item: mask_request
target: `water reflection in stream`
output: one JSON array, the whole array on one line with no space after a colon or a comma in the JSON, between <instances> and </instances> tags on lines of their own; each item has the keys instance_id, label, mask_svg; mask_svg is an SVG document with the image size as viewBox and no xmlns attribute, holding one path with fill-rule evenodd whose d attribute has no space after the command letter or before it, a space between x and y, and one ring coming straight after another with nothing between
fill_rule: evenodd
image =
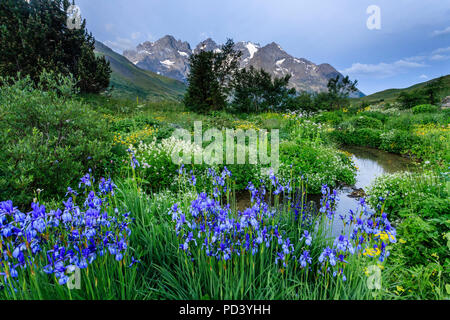
<instances>
[{"instance_id":1,"label":"water reflection in stream","mask_svg":"<svg viewBox=\"0 0 450 320\"><path fill-rule=\"evenodd\" d=\"M340 200L336 209L336 217L332 229L332 235L335 236L339 234L343 231L347 234L348 230L345 230L339 215L346 216L351 208L354 212L358 207L359 199L350 196L354 189L358 189L362 188L365 191L378 176L387 173L392 173L400 171L410 171L414 168L409 160L397 155L374 149L359 147L343 147L342 150L352 153L354 162L358 169L356 177L356 184L352 187L343 187L338 190Z\"/></svg>"},{"instance_id":2,"label":"water reflection in stream","mask_svg":"<svg viewBox=\"0 0 450 320\"><path fill-rule=\"evenodd\" d=\"M336 215L331 228L331 232L330 236L334 237L338 235L343 231L347 233L350 231L345 229L339 215L346 216L351 208L355 213L358 208L359 198L350 196L355 189L362 189L365 191L377 177L386 173L392 173L400 171L413 171L413 165L409 160L398 155L386 152L380 150L362 147L342 147L341 150L351 153L355 164L358 168L355 185L351 187L340 187L338 190L340 200L336 209ZM250 196L248 192L241 192L237 194L237 206L238 210L244 210L250 206ZM308 201L314 201L318 207L321 195L308 195Z\"/></svg>"}]
</instances>

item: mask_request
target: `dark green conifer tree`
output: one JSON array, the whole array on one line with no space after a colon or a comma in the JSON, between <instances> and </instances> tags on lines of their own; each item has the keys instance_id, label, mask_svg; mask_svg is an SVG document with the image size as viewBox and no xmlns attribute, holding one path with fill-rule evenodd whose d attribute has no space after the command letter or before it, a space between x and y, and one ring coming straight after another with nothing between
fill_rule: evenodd
<instances>
[{"instance_id":1,"label":"dark green conifer tree","mask_svg":"<svg viewBox=\"0 0 450 320\"><path fill-rule=\"evenodd\" d=\"M71 4L68 0L32 0L28 3L24 0L1 0L0 5L0 75L4 77L16 77L19 72L22 76L29 75L36 83L44 70L65 75L72 74L77 81L77 85L81 92L100 92L108 87L111 70L109 64L104 57L96 57L94 53L95 38L86 30L86 23L84 19L80 26L74 28L68 24L68 9Z\"/></svg>"},{"instance_id":2,"label":"dark green conifer tree","mask_svg":"<svg viewBox=\"0 0 450 320\"><path fill-rule=\"evenodd\" d=\"M234 50L234 42L229 38L227 42L221 49L220 52L206 51L201 51L190 56L190 72L188 78L188 88L184 100L185 105L192 110L199 112L207 112L213 110L217 110L224 109L227 104L227 100L232 88L233 77L239 67L240 52Z\"/></svg>"},{"instance_id":3,"label":"dark green conifer tree","mask_svg":"<svg viewBox=\"0 0 450 320\"><path fill-rule=\"evenodd\" d=\"M232 105L234 110L238 112L258 112L270 110L275 111L282 110L292 105L293 100L295 93L295 89L288 87L289 81L292 75L287 75L283 77L276 77L272 78L270 74L262 69L258 70L251 66L249 68L240 70L236 74L234 80L234 92Z\"/></svg>"}]
</instances>

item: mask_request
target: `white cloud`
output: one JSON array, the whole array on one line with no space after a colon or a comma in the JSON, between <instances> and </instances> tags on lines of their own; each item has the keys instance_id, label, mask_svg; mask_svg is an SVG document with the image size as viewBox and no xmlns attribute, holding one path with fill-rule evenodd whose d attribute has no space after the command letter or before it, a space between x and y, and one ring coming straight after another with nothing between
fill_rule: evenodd
<instances>
[{"instance_id":1,"label":"white cloud","mask_svg":"<svg viewBox=\"0 0 450 320\"><path fill-rule=\"evenodd\" d=\"M442 30L436 30L432 32L432 36L436 36L450 34L450 26Z\"/></svg>"},{"instance_id":2,"label":"white cloud","mask_svg":"<svg viewBox=\"0 0 450 320\"><path fill-rule=\"evenodd\" d=\"M107 32L108 30L108 32L111 31L113 29L114 25L110 23L106 24L104 25L106 26L104 26Z\"/></svg>"},{"instance_id":3,"label":"white cloud","mask_svg":"<svg viewBox=\"0 0 450 320\"><path fill-rule=\"evenodd\" d=\"M445 47L447 48L439 48L433 51L432 53L434 54L449 53L450 53L450 47Z\"/></svg>"},{"instance_id":4,"label":"white cloud","mask_svg":"<svg viewBox=\"0 0 450 320\"><path fill-rule=\"evenodd\" d=\"M423 55L419 56L414 56L401 59L409 62L418 62L423 61L428 57L426 56Z\"/></svg>"},{"instance_id":5,"label":"white cloud","mask_svg":"<svg viewBox=\"0 0 450 320\"><path fill-rule=\"evenodd\" d=\"M412 61L407 58L401 59L392 63L381 62L377 64L373 64L353 63L351 67L347 68L339 72L353 76L370 75L381 78L390 77L404 72L409 69L425 67L427 65L421 62Z\"/></svg>"},{"instance_id":6,"label":"white cloud","mask_svg":"<svg viewBox=\"0 0 450 320\"><path fill-rule=\"evenodd\" d=\"M446 55L437 54L430 56L430 60L435 61L441 61L445 60L450 59L450 55Z\"/></svg>"},{"instance_id":7,"label":"white cloud","mask_svg":"<svg viewBox=\"0 0 450 320\"><path fill-rule=\"evenodd\" d=\"M134 32L131 34L131 38L134 40L138 39L141 35L141 33L139 32Z\"/></svg>"},{"instance_id":8,"label":"white cloud","mask_svg":"<svg viewBox=\"0 0 450 320\"><path fill-rule=\"evenodd\" d=\"M450 47L445 47L447 48L439 48L433 51L430 57L430 60L435 61L441 61L445 60L450 59Z\"/></svg>"},{"instance_id":9,"label":"white cloud","mask_svg":"<svg viewBox=\"0 0 450 320\"><path fill-rule=\"evenodd\" d=\"M419 76L419 78L424 79L428 79L428 76L424 74L423 74Z\"/></svg>"},{"instance_id":10,"label":"white cloud","mask_svg":"<svg viewBox=\"0 0 450 320\"><path fill-rule=\"evenodd\" d=\"M379 78L384 78L394 76L398 74L406 72L407 70L425 67L427 67L426 61L434 61L432 62L442 61L450 59L450 47L445 47L443 48L438 48L427 54L403 58L392 63L381 62L376 64L353 63L351 67L350 67L339 72L353 76L370 75ZM421 75L420 78L428 77L425 75Z\"/></svg>"},{"instance_id":11,"label":"white cloud","mask_svg":"<svg viewBox=\"0 0 450 320\"><path fill-rule=\"evenodd\" d=\"M110 40L108 40L104 41L105 45L106 45L112 49L120 53L124 52L123 51L134 47L133 45L133 41L129 39L126 38L116 37L116 39L112 41Z\"/></svg>"},{"instance_id":12,"label":"white cloud","mask_svg":"<svg viewBox=\"0 0 450 320\"><path fill-rule=\"evenodd\" d=\"M131 49L135 48L137 40L142 37L142 33L140 32L134 32L132 33L131 33L129 38L120 37L116 37L114 40L110 40L104 41L105 45L109 46L113 50L122 54L123 50ZM152 37L152 35L148 33L147 37Z\"/></svg>"}]
</instances>

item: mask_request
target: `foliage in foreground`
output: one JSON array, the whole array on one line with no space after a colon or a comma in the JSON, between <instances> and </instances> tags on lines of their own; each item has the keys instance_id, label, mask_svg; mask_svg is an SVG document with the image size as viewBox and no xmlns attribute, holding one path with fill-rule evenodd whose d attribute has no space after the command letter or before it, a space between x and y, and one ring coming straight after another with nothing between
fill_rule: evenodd
<instances>
[{"instance_id":1,"label":"foliage in foreground","mask_svg":"<svg viewBox=\"0 0 450 320\"><path fill-rule=\"evenodd\" d=\"M390 277L389 281L395 289L396 295L411 299L440 299L445 293L450 294L450 289L444 289L444 285L448 287L450 283L450 221L449 216L450 208L449 179L448 172L442 172L428 169L423 172L390 174L377 178L369 191L369 202L373 204L381 197L388 195L389 201L386 206L386 210L396 222L398 232L401 236L398 245L394 246L391 255ZM400 289L395 288L396 283Z\"/></svg>"},{"instance_id":2,"label":"foliage in foreground","mask_svg":"<svg viewBox=\"0 0 450 320\"><path fill-rule=\"evenodd\" d=\"M128 245L131 232L131 222L130 213L122 213L116 206L114 195L115 184L110 180L102 178L96 188L94 179L89 172L79 181L80 195L69 187L67 193L68 197L61 208L49 210L38 202L32 202L32 212L24 213L14 207L12 200L0 202L0 297L7 299L78 299L133 298L136 294L133 287L136 274L134 264L138 261L128 256ZM79 290L72 290L65 286L68 281L74 286L79 285Z\"/></svg>"},{"instance_id":3,"label":"foliage in foreground","mask_svg":"<svg viewBox=\"0 0 450 320\"><path fill-rule=\"evenodd\" d=\"M89 106L73 98L74 83L70 78L56 77L51 74L42 74L40 82L43 86L49 87L52 91L43 91L41 87L36 88L28 77L18 80L13 85L0 87L0 198L13 200L15 204L22 207L33 199L35 190L41 189L41 198L48 199L64 192L66 183L71 184L75 182L77 176L90 168L102 171L106 166L106 161L110 154L110 138L106 125L100 114L96 112Z\"/></svg>"},{"instance_id":4,"label":"foliage in foreground","mask_svg":"<svg viewBox=\"0 0 450 320\"><path fill-rule=\"evenodd\" d=\"M390 225L385 214L370 212L362 201L360 210L353 215L342 218L354 227L351 236L340 235L335 240L327 238L329 229L334 219L334 210L337 199L336 195L324 186L320 212L316 212L307 206L303 180L280 183L274 175L266 187L257 188L250 182L248 188L251 195L251 203L242 211L238 210L229 170L218 173L211 169L208 174L213 186L206 189L197 189L196 179L182 168L179 172L181 193L170 195L154 195L149 198L140 194L138 185L125 186L123 197L126 207L136 212L141 245L144 250L141 262L150 266L156 271L147 286L153 290L149 295L154 298L181 299L351 299L373 298L378 295L367 288L364 267L368 265L382 265L388 254L389 244L395 241L395 231ZM139 175L140 166L135 165L133 175ZM153 201L162 205L154 206ZM163 254L158 248L164 248Z\"/></svg>"}]
</instances>

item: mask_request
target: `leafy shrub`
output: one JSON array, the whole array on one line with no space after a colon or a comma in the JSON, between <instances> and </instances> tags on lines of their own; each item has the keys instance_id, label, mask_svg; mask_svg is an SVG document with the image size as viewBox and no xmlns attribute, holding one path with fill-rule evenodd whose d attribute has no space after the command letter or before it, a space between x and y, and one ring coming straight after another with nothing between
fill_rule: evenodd
<instances>
[{"instance_id":1,"label":"leafy shrub","mask_svg":"<svg viewBox=\"0 0 450 320\"><path fill-rule=\"evenodd\" d=\"M439 125L443 125L447 126L449 122L449 116L445 112L433 113L429 113L413 114L408 111L394 117L390 117L386 122L386 129L393 129L409 131L415 128L415 126L420 125L432 124Z\"/></svg>"},{"instance_id":2,"label":"leafy shrub","mask_svg":"<svg viewBox=\"0 0 450 320\"><path fill-rule=\"evenodd\" d=\"M432 113L437 111L438 109L439 108L435 106L430 104L423 104L413 107L412 110L413 114L428 113Z\"/></svg>"},{"instance_id":3,"label":"leafy shrub","mask_svg":"<svg viewBox=\"0 0 450 320\"><path fill-rule=\"evenodd\" d=\"M439 300L448 299L450 292L448 289L448 283L450 280L450 261L448 253L450 248L450 244L446 244L447 239L440 234L437 224L433 222L415 215L411 215L404 220L397 228L399 240L392 248L390 256L390 264L385 271L386 279L382 282L387 284L387 290L392 292L392 298L414 300L435 299ZM447 233L447 237L450 237L450 233Z\"/></svg>"},{"instance_id":4,"label":"leafy shrub","mask_svg":"<svg viewBox=\"0 0 450 320\"><path fill-rule=\"evenodd\" d=\"M411 113L406 113L402 112L401 114L391 118L387 120L386 125L387 126L385 126L387 130L393 129L394 130L401 130L408 131L412 129L415 124L415 121L412 116Z\"/></svg>"},{"instance_id":5,"label":"leafy shrub","mask_svg":"<svg viewBox=\"0 0 450 320\"><path fill-rule=\"evenodd\" d=\"M158 131L156 136L158 140L167 139L171 137L175 129L175 127L164 123L158 125Z\"/></svg>"},{"instance_id":6,"label":"leafy shrub","mask_svg":"<svg viewBox=\"0 0 450 320\"><path fill-rule=\"evenodd\" d=\"M192 156L191 162L195 154L201 153L202 149L194 143L187 143L174 137L172 137L159 142L155 139L150 143L146 144L141 141L136 148L132 147L131 148L136 157L141 171L142 185L148 190L158 190L171 187L176 188L177 184L176 178L178 169L180 164L173 162L172 157L173 153L189 152Z\"/></svg>"},{"instance_id":7,"label":"leafy shrub","mask_svg":"<svg viewBox=\"0 0 450 320\"><path fill-rule=\"evenodd\" d=\"M103 170L110 155L110 136L105 122L100 115L88 106L72 98L67 89L75 84L66 78L56 86L60 92L66 92L66 95L57 95L54 90L47 92L35 88L29 78L16 81L13 85L0 87L0 198L13 200L16 205L23 205L29 203L33 197L33 193L38 189L44 190L41 196L45 199L56 194L61 194L66 190L64 185L74 183L80 173L90 168Z\"/></svg>"},{"instance_id":8,"label":"leafy shrub","mask_svg":"<svg viewBox=\"0 0 450 320\"><path fill-rule=\"evenodd\" d=\"M335 148L322 145L316 142L304 141L298 139L294 141L287 141L280 144L280 159L283 165L282 169L282 176L286 178L290 177L291 171L293 176L297 177L304 176L308 181L308 190L312 193L319 193L323 184L331 186L336 186L338 182L343 182L350 185L354 184L355 180L355 174L356 170L351 159L344 154L337 151Z\"/></svg>"},{"instance_id":9,"label":"leafy shrub","mask_svg":"<svg viewBox=\"0 0 450 320\"><path fill-rule=\"evenodd\" d=\"M381 137L382 131L378 129L363 128L356 130L336 130L330 133L330 136L338 142L348 145L366 146L376 148L380 147L381 141Z\"/></svg>"},{"instance_id":10,"label":"leafy shrub","mask_svg":"<svg viewBox=\"0 0 450 320\"><path fill-rule=\"evenodd\" d=\"M368 128L363 128L365 129L357 130L355 132L355 137L360 141L364 141L364 145L370 147L377 148L380 146L381 142L381 135L382 131L380 130Z\"/></svg>"},{"instance_id":11,"label":"leafy shrub","mask_svg":"<svg viewBox=\"0 0 450 320\"><path fill-rule=\"evenodd\" d=\"M356 130L357 129L364 128L381 129L383 126L382 122L378 119L372 117L364 116L357 116L350 119L350 122Z\"/></svg>"},{"instance_id":12,"label":"leafy shrub","mask_svg":"<svg viewBox=\"0 0 450 320\"><path fill-rule=\"evenodd\" d=\"M448 141L450 140L450 127L432 124L431 123L426 125L416 125L412 134L416 137L417 141L411 148L412 153L419 158L430 160L434 162L438 161L441 162L450 161L450 145Z\"/></svg>"},{"instance_id":13,"label":"leafy shrub","mask_svg":"<svg viewBox=\"0 0 450 320\"><path fill-rule=\"evenodd\" d=\"M401 110L402 109L410 109L419 104L427 102L428 98L422 91L418 90L414 90L410 92L403 91L398 95L397 101L399 102Z\"/></svg>"},{"instance_id":14,"label":"leafy shrub","mask_svg":"<svg viewBox=\"0 0 450 320\"><path fill-rule=\"evenodd\" d=\"M140 116L125 118L114 121L112 121L111 126L111 130L116 131L129 133L140 129L146 126L155 126L158 122L151 117L145 116L140 115Z\"/></svg>"},{"instance_id":15,"label":"leafy shrub","mask_svg":"<svg viewBox=\"0 0 450 320\"><path fill-rule=\"evenodd\" d=\"M448 192L445 186L445 181L440 177L431 172L419 173L399 172L392 174L384 175L377 178L371 186L369 190L370 197L368 198L369 202L373 205L377 203L379 197L388 198L386 202L385 210L390 213L391 218L403 218L409 215L410 210L424 218L434 218L439 217L450 211L450 201L447 196Z\"/></svg>"},{"instance_id":16,"label":"leafy shrub","mask_svg":"<svg viewBox=\"0 0 450 320\"><path fill-rule=\"evenodd\" d=\"M364 111L359 113L360 116L369 117L374 118L381 121L383 124L389 117L387 114L380 111L374 111L370 110L372 111Z\"/></svg>"},{"instance_id":17,"label":"leafy shrub","mask_svg":"<svg viewBox=\"0 0 450 320\"><path fill-rule=\"evenodd\" d=\"M406 207L408 199L406 196L407 190L410 189L409 185L411 182L411 178L412 174L408 172L398 172L393 174L383 175L377 178L373 183L368 191L369 195L368 201L372 205L376 205L380 197L389 199L385 204L385 211L390 213L392 219L396 219L402 216L402 208Z\"/></svg>"},{"instance_id":18,"label":"leafy shrub","mask_svg":"<svg viewBox=\"0 0 450 320\"><path fill-rule=\"evenodd\" d=\"M380 148L386 151L395 153L404 154L409 153L412 147L418 142L418 138L406 131L398 130L391 130L381 134L381 141Z\"/></svg>"},{"instance_id":19,"label":"leafy shrub","mask_svg":"<svg viewBox=\"0 0 450 320\"><path fill-rule=\"evenodd\" d=\"M398 226L397 230L399 239L399 244L395 246L391 254L393 261L400 266L392 281L405 283L411 294L421 298L428 297L434 292L440 297L444 293L436 291L440 286L439 282L446 283L450 280L450 274L448 266L450 259L448 238L450 239L448 231L450 226L448 215L450 211L450 197L447 185L448 181L448 173L439 174L431 170L419 173L398 173L386 175L377 178L368 191L369 196L368 201L372 206L377 204L379 197L386 198L385 205L385 210ZM411 272L416 277L411 282ZM429 268L433 272L426 272Z\"/></svg>"},{"instance_id":20,"label":"leafy shrub","mask_svg":"<svg viewBox=\"0 0 450 320\"><path fill-rule=\"evenodd\" d=\"M345 113L341 111L326 111L328 112L323 112L316 116L315 120L322 123L327 123L332 125L336 125L342 122L344 117Z\"/></svg>"}]
</instances>

